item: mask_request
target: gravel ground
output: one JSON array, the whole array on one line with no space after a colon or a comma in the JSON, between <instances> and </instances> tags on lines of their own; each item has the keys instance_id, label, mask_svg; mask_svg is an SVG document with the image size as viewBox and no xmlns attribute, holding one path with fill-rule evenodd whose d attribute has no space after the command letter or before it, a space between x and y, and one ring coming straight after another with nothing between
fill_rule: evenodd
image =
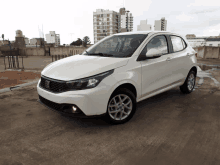
<instances>
[{"instance_id":1,"label":"gravel ground","mask_svg":"<svg viewBox=\"0 0 220 165\"><path fill-rule=\"evenodd\" d=\"M173 89L158 95L142 101L137 104L137 111L133 118L126 124L114 126L108 125L102 118L86 119L73 118L59 114L46 108L37 102L38 96L36 89L36 84L15 90L0 94L0 164L5 165L46 165L50 164L57 165L64 165L68 164L81 165L104 165L102 164L121 165L144 165L148 164L153 165L169 165L173 164L184 165L220 165L220 119L220 88L214 83L212 79L205 77L202 85L197 85L194 91L188 95L181 94L178 88ZM220 79L220 70L208 70L216 80ZM196 78L198 83L199 77Z\"/></svg>"}]
</instances>

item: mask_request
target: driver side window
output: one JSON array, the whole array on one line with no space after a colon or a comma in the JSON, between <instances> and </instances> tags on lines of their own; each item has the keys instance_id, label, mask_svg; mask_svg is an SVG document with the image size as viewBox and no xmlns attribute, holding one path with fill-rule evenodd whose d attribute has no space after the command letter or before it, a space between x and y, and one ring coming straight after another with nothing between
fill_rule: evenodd
<instances>
[{"instance_id":1,"label":"driver side window","mask_svg":"<svg viewBox=\"0 0 220 165\"><path fill-rule=\"evenodd\" d=\"M150 40L142 51L141 54L142 55L146 56L147 55L153 56L158 55L163 55L168 53L168 49L167 42L165 36L161 35L157 36L156 36Z\"/></svg>"}]
</instances>

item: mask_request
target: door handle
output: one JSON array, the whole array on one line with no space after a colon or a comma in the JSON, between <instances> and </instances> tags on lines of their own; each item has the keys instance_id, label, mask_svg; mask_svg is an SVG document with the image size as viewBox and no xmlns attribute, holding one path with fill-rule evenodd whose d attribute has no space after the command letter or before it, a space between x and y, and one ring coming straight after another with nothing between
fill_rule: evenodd
<instances>
[{"instance_id":1,"label":"door handle","mask_svg":"<svg viewBox=\"0 0 220 165\"><path fill-rule=\"evenodd\" d=\"M170 61L171 59L169 56L166 60L166 61Z\"/></svg>"}]
</instances>

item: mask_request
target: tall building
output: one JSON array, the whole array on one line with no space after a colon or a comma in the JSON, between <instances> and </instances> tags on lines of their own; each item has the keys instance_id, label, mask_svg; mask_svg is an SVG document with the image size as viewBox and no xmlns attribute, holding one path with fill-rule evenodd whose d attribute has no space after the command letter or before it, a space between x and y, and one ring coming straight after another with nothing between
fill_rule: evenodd
<instances>
[{"instance_id":1,"label":"tall building","mask_svg":"<svg viewBox=\"0 0 220 165\"><path fill-rule=\"evenodd\" d=\"M156 31L166 31L167 29L167 20L165 20L165 17L162 17L161 20L155 20L155 24L154 29Z\"/></svg>"},{"instance_id":2,"label":"tall building","mask_svg":"<svg viewBox=\"0 0 220 165\"><path fill-rule=\"evenodd\" d=\"M121 16L121 32L126 32L133 31L133 18L132 13L128 13L131 11L126 11L125 8L120 8L119 12Z\"/></svg>"},{"instance_id":3,"label":"tall building","mask_svg":"<svg viewBox=\"0 0 220 165\"><path fill-rule=\"evenodd\" d=\"M94 39L94 43L96 43L107 36L117 33L120 33L121 31L121 17L120 13L118 13L114 11L105 10L101 9L97 9L96 12L93 12L93 21Z\"/></svg>"},{"instance_id":4,"label":"tall building","mask_svg":"<svg viewBox=\"0 0 220 165\"><path fill-rule=\"evenodd\" d=\"M55 31L50 31L50 33L48 34L46 34L46 39L47 43L52 43L56 45L54 46L59 46L60 44L60 35L55 33Z\"/></svg>"},{"instance_id":5,"label":"tall building","mask_svg":"<svg viewBox=\"0 0 220 165\"><path fill-rule=\"evenodd\" d=\"M147 24L147 20L141 20L140 23L140 25L137 25L137 31L151 31L151 25Z\"/></svg>"}]
</instances>

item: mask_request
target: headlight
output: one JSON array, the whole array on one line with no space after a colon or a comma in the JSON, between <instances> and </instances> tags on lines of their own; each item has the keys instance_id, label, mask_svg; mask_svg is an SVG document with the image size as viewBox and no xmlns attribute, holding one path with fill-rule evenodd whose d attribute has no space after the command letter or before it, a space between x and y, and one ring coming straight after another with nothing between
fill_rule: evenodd
<instances>
[{"instance_id":1,"label":"headlight","mask_svg":"<svg viewBox=\"0 0 220 165\"><path fill-rule=\"evenodd\" d=\"M110 75L114 72L114 68L113 70L108 71L97 75L86 78L81 79L77 80L70 81L66 82L67 85L70 89L77 90L87 89L96 87L104 78Z\"/></svg>"}]
</instances>

